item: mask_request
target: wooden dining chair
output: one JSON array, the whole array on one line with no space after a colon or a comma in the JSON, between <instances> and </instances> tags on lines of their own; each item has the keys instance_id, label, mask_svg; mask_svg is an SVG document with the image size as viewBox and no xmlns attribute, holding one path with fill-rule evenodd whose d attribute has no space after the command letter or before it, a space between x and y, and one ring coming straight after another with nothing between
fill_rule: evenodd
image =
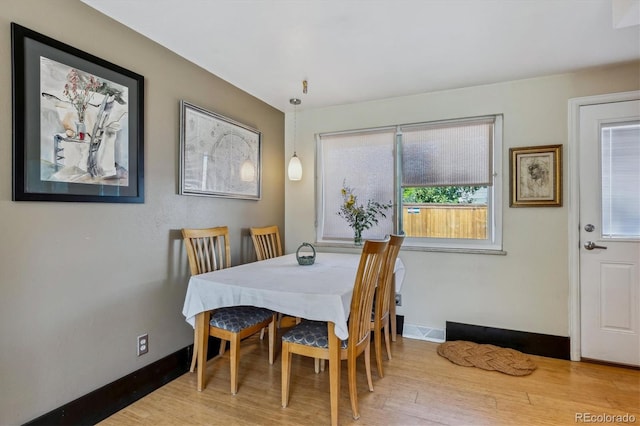
<instances>
[{"instance_id":1,"label":"wooden dining chair","mask_svg":"<svg viewBox=\"0 0 640 426\"><path fill-rule=\"evenodd\" d=\"M381 272L388 240L380 241L367 240L364 245L355 279L353 294L350 307L348 339L341 342L340 355L341 360L347 359L349 391L354 420L360 418L357 397L356 368L356 358L363 353L369 390L373 392L370 357L370 320L375 288ZM282 407L288 406L292 354L296 354L325 360L329 360L328 335L328 327L326 322L304 320L282 336Z\"/></svg>"},{"instance_id":2,"label":"wooden dining chair","mask_svg":"<svg viewBox=\"0 0 640 426\"><path fill-rule=\"evenodd\" d=\"M392 358L391 354L390 335L390 309L391 303L395 303L395 295L392 294L395 264L402 244L404 240L404 235L391 235L389 241L379 281L375 293L374 304L370 324L371 330L374 334L374 348L376 359L376 364L379 377L383 377L382 354L382 336L384 336L385 345L388 359Z\"/></svg>"},{"instance_id":3,"label":"wooden dining chair","mask_svg":"<svg viewBox=\"0 0 640 426\"><path fill-rule=\"evenodd\" d=\"M259 227L254 227L250 228L250 232L258 261L278 257L283 255L279 230L278 225L271 225L273 226Z\"/></svg>"},{"instance_id":4,"label":"wooden dining chair","mask_svg":"<svg viewBox=\"0 0 640 426\"><path fill-rule=\"evenodd\" d=\"M272 310L251 306L234 306L221 308L210 312L210 317L208 335L221 339L219 356L225 353L226 340L230 342L230 361L231 393L236 395L238 386L237 380L240 356L240 344L241 340L258 332L265 327L269 327L269 363L273 365L275 338L275 323L276 315ZM231 266L229 235L228 227L221 226L212 228L200 229L182 229L182 233L187 252L191 274L196 275L221 269ZM195 371L198 346L198 340L194 333L194 345L193 356L190 371ZM200 368L207 368L203 364Z\"/></svg>"}]
</instances>

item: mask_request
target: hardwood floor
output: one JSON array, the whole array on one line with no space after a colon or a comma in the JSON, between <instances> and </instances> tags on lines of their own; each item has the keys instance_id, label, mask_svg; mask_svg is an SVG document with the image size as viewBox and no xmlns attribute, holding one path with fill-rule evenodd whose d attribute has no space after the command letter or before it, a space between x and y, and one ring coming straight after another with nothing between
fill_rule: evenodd
<instances>
[{"instance_id":1,"label":"hardwood floor","mask_svg":"<svg viewBox=\"0 0 640 426\"><path fill-rule=\"evenodd\" d=\"M529 376L515 377L492 371L455 365L436 354L438 344L398 337L398 341L392 344L393 360L385 360L385 378L376 377L375 362L372 354L375 392L368 392L363 359L358 364L358 394L361 416L358 421L352 420L345 363L342 370L340 409L340 422L344 425L567 425L586 423L585 419L598 420L597 416L610 416L597 423L624 424L624 418L640 423L640 371L627 368L530 356L539 368ZM229 393L229 366L228 351L222 358L211 359L207 366L207 388L202 392L196 392L196 375L189 372L101 422L100 426L127 425L329 425L329 383L328 370L315 375L313 359L293 356L290 402L286 409L280 407L280 381L281 361L279 353L273 366L268 365L267 341L252 337L243 343L237 396Z\"/></svg>"}]
</instances>

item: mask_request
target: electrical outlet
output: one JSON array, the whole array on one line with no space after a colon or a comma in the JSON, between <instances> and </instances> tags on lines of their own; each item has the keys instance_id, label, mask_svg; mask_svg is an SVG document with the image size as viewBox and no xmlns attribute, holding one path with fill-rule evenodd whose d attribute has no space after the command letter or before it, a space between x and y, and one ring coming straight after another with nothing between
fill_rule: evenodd
<instances>
[{"instance_id":1,"label":"electrical outlet","mask_svg":"<svg viewBox=\"0 0 640 426\"><path fill-rule=\"evenodd\" d=\"M140 356L145 354L148 353L149 347L149 339L148 334L144 334L142 335L137 337L137 355Z\"/></svg>"},{"instance_id":2,"label":"electrical outlet","mask_svg":"<svg viewBox=\"0 0 640 426\"><path fill-rule=\"evenodd\" d=\"M401 294L396 293L395 296L395 305L397 306L401 306L402 304L402 299Z\"/></svg>"}]
</instances>

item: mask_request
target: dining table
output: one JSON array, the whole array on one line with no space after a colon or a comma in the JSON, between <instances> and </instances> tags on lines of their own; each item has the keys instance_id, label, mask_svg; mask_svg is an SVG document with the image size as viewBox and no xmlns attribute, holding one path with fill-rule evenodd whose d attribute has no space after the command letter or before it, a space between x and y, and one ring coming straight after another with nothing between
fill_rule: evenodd
<instances>
[{"instance_id":1,"label":"dining table","mask_svg":"<svg viewBox=\"0 0 640 426\"><path fill-rule=\"evenodd\" d=\"M206 387L205 376L208 340L209 311L222 307L247 305L265 308L294 317L327 322L328 329L331 420L331 424L337 424L340 381L340 341L348 338L348 320L353 288L361 254L318 252L312 265L299 265L295 253L265 260L253 262L192 276L189 281L182 312L187 322L195 328L197 355L197 390L201 391ZM400 291L405 271L404 265L398 257L394 270L396 291Z\"/></svg>"}]
</instances>

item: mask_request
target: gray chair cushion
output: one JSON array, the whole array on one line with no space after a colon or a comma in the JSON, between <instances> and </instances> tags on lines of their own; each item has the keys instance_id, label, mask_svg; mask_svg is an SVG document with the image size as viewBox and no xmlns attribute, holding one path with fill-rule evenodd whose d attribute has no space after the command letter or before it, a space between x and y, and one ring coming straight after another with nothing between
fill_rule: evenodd
<instances>
[{"instance_id":1,"label":"gray chair cushion","mask_svg":"<svg viewBox=\"0 0 640 426\"><path fill-rule=\"evenodd\" d=\"M305 320L292 328L281 337L283 341L321 348L328 348L328 328L326 322ZM346 339L341 342L341 348L346 350L348 342Z\"/></svg>"},{"instance_id":2,"label":"gray chair cushion","mask_svg":"<svg viewBox=\"0 0 640 426\"><path fill-rule=\"evenodd\" d=\"M252 306L236 306L232 307L219 308L213 311L211 316L210 325L219 328L234 332L238 332L272 317L273 313L272 311L264 308L260 308Z\"/></svg>"}]
</instances>

